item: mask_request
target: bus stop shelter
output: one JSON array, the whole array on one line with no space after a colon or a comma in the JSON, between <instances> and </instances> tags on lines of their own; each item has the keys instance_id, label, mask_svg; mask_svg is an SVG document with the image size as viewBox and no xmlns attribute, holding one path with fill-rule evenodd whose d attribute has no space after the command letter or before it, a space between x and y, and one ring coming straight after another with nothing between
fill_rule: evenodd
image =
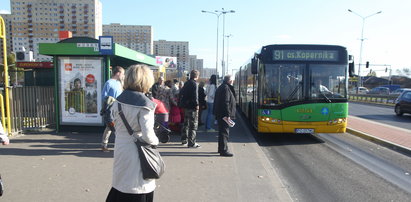
<instances>
[{"instance_id":1,"label":"bus stop shelter","mask_svg":"<svg viewBox=\"0 0 411 202\"><path fill-rule=\"evenodd\" d=\"M56 131L79 131L100 130L103 125L103 120L99 113L102 105L101 95L104 84L110 77L110 67L118 66L127 67L134 64L145 64L149 66L157 66L155 58L114 43L106 40L102 44L102 38L99 40L86 37L76 37L63 40L57 43L39 43L39 53L43 55L53 56L55 87L54 91L56 115Z\"/></svg>"}]
</instances>

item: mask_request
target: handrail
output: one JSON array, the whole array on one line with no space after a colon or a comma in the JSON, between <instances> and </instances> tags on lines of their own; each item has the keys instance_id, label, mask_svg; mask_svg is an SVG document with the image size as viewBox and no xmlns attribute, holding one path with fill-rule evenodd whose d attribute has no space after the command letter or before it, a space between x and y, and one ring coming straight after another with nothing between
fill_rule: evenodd
<instances>
[{"instance_id":1,"label":"handrail","mask_svg":"<svg viewBox=\"0 0 411 202\"><path fill-rule=\"evenodd\" d=\"M0 16L0 39L3 39L3 54L4 74L4 80L5 96L6 104L7 122L7 131L9 135L11 132L11 119L9 95L9 88L8 67L7 60L6 35L5 23L4 19Z\"/></svg>"},{"instance_id":2,"label":"handrail","mask_svg":"<svg viewBox=\"0 0 411 202\"><path fill-rule=\"evenodd\" d=\"M1 117L1 122L4 126L5 121L5 117L4 104L3 95L0 94L0 103Z\"/></svg>"}]
</instances>

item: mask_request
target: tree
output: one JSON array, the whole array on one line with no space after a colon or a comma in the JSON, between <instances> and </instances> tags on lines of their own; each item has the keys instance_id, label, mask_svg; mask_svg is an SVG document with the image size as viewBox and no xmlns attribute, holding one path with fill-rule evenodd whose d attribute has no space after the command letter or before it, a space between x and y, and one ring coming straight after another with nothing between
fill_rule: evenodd
<instances>
[{"instance_id":1,"label":"tree","mask_svg":"<svg viewBox=\"0 0 411 202\"><path fill-rule=\"evenodd\" d=\"M368 76L372 76L376 77L376 72L371 70L370 71L367 75Z\"/></svg>"},{"instance_id":2,"label":"tree","mask_svg":"<svg viewBox=\"0 0 411 202\"><path fill-rule=\"evenodd\" d=\"M7 62L9 69L8 67L10 81L10 85L19 83L22 81L24 81L24 68L17 68L16 65L16 57L14 53L11 53L7 55ZM0 73L1 71L0 82L3 83L4 83L4 64L0 64Z\"/></svg>"}]
</instances>

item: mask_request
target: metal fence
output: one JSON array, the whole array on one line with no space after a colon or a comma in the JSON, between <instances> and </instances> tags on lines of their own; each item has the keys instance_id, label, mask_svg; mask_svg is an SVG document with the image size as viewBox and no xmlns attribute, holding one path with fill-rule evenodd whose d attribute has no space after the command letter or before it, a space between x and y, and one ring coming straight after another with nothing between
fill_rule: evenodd
<instances>
[{"instance_id":1,"label":"metal fence","mask_svg":"<svg viewBox=\"0 0 411 202\"><path fill-rule=\"evenodd\" d=\"M11 118L12 133L21 133L26 130L39 129L47 127L51 125L55 124L55 107L54 98L53 87L34 86L27 86L25 87L21 87L13 88L10 92L10 98Z\"/></svg>"},{"instance_id":2,"label":"metal fence","mask_svg":"<svg viewBox=\"0 0 411 202\"><path fill-rule=\"evenodd\" d=\"M349 100L352 101L364 102L375 103L391 105L393 105L395 104L395 100L397 99L399 95L398 94L384 95L363 94L349 94Z\"/></svg>"}]
</instances>

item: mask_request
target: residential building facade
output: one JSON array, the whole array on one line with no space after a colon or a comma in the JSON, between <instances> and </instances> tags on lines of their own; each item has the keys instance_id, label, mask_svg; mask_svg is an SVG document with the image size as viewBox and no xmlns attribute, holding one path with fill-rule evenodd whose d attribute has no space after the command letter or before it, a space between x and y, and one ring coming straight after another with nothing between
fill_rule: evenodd
<instances>
[{"instance_id":1,"label":"residential building facade","mask_svg":"<svg viewBox=\"0 0 411 202\"><path fill-rule=\"evenodd\" d=\"M100 0L11 0L12 30L12 46L14 52L23 50L23 46L26 51L33 51L34 57L38 61L50 60L50 57L38 54L38 43L54 43L59 41L58 31L71 31L74 36L84 36L98 39L102 34L102 5Z\"/></svg>"},{"instance_id":2,"label":"residential building facade","mask_svg":"<svg viewBox=\"0 0 411 202\"><path fill-rule=\"evenodd\" d=\"M205 78L210 78L212 74L213 76L213 74L217 75L216 70L215 68L203 68L202 73L203 76L200 77Z\"/></svg>"},{"instance_id":3,"label":"residential building facade","mask_svg":"<svg viewBox=\"0 0 411 202\"><path fill-rule=\"evenodd\" d=\"M154 41L154 55L159 56L168 56L177 57L177 66L182 69L186 71L190 69L189 50L189 42L183 41L172 41L161 40L157 41Z\"/></svg>"},{"instance_id":4,"label":"residential building facade","mask_svg":"<svg viewBox=\"0 0 411 202\"><path fill-rule=\"evenodd\" d=\"M141 25L122 25L119 23L112 23L108 25L103 25L103 36L113 36L113 42L126 47L149 55L153 55L153 31L151 26Z\"/></svg>"}]
</instances>

